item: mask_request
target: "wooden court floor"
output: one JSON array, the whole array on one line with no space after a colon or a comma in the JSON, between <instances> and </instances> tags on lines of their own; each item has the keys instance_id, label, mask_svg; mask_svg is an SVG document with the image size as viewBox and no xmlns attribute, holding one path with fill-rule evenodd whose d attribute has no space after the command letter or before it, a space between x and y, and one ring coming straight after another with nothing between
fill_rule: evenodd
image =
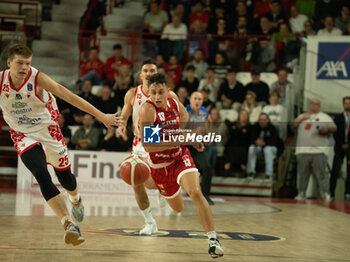
<instances>
[{"instance_id":1,"label":"wooden court floor","mask_svg":"<svg viewBox=\"0 0 350 262\"><path fill-rule=\"evenodd\" d=\"M0 261L108 261L214 261L278 262L283 261L293 262L326 261L350 261L350 214L342 212L350 209L348 203L333 203L328 206L318 202L309 201L303 202L289 201L283 202L263 198L213 197L216 203L212 207L217 231L225 251L225 257L213 260L207 253L208 245L196 215L194 206L186 199L184 212L180 215L175 214L167 207L161 210L157 205L155 197L151 197L151 204L160 232L153 237L138 236L137 231L143 224L143 218L139 215L134 198L130 196L106 195L90 195L84 197L87 217L79 224L86 242L76 247L65 245L63 241L63 230L57 218L54 217L39 194L27 194L4 193L0 195ZM331 209L338 206L343 208Z\"/></svg>"}]
</instances>

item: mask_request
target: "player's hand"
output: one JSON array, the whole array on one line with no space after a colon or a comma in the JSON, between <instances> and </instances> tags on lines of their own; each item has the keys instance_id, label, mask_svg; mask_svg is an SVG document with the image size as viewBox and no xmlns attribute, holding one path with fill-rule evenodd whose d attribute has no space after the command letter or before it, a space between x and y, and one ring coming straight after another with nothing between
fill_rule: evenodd
<instances>
[{"instance_id":1,"label":"player's hand","mask_svg":"<svg viewBox=\"0 0 350 262\"><path fill-rule=\"evenodd\" d=\"M193 144L193 147L199 152L203 152L204 150L204 144L202 143L195 143L197 144Z\"/></svg>"},{"instance_id":2,"label":"player's hand","mask_svg":"<svg viewBox=\"0 0 350 262\"><path fill-rule=\"evenodd\" d=\"M120 112L118 112L114 114L103 114L102 118L100 119L99 120L108 128L112 126L117 126L126 124L125 123L125 122L121 116L120 117Z\"/></svg>"}]
</instances>

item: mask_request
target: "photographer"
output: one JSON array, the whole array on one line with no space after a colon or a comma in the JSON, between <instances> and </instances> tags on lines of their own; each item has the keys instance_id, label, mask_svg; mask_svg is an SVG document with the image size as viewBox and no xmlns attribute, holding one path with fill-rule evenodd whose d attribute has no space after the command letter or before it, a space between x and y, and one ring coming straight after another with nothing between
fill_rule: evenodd
<instances>
[{"instance_id":1,"label":"photographer","mask_svg":"<svg viewBox=\"0 0 350 262\"><path fill-rule=\"evenodd\" d=\"M328 201L332 200L328 192L329 186L329 180L326 174L326 169L330 144L331 144L331 134L336 132L337 128L330 116L322 112L321 111L321 102L317 99L311 99L309 106L309 112L299 115L293 122L293 127L298 129L296 151L298 174L298 180L297 184L298 192L298 196L294 199L301 200L307 199L305 194L308 184L310 175L314 173L318 182L319 192L323 200Z\"/></svg>"}]
</instances>

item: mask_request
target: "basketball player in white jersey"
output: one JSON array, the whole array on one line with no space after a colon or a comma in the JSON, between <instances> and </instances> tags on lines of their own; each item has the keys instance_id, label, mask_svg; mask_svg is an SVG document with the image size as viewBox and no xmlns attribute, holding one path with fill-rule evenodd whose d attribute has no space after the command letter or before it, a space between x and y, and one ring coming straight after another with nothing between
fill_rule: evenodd
<instances>
[{"instance_id":1,"label":"basketball player in white jersey","mask_svg":"<svg viewBox=\"0 0 350 262\"><path fill-rule=\"evenodd\" d=\"M138 129L139 117L139 112L142 106L149 98L148 80L152 75L157 73L157 67L154 61L150 60L147 60L142 63L140 75L140 79L142 80L142 85L140 85L135 88L131 88L126 94L124 98L124 105L121 113L121 117L124 121L126 123L132 112L134 138L133 145L131 154L141 156L148 159L148 153L143 149L141 137ZM144 228L140 230L139 235L151 235L158 231L156 222L152 215L149 200L145 188L146 187L150 189L157 189L150 175L150 177L144 184L133 186L137 203L145 219L145 224ZM188 122L188 114L181 117L181 122ZM181 103L175 93L170 92L170 96ZM118 128L120 132L124 132L125 128Z\"/></svg>"},{"instance_id":2,"label":"basketball player in white jersey","mask_svg":"<svg viewBox=\"0 0 350 262\"><path fill-rule=\"evenodd\" d=\"M79 194L75 177L71 172L67 146L58 124L59 113L54 95L59 97L82 110L94 116L107 126L118 125L117 114L104 114L87 102L50 78L50 77L31 66L33 53L27 46L18 44L9 48L7 64L9 69L0 72L0 106L5 120L11 129L10 133L16 149L23 162L39 183L42 195L63 225L65 230L64 240L66 244L78 245L85 241L81 234L78 226L73 222L65 203L63 196L53 183L47 168L47 162L53 166L59 182L67 192L72 206L72 214L77 221L82 222L84 215L84 208Z\"/></svg>"}]
</instances>

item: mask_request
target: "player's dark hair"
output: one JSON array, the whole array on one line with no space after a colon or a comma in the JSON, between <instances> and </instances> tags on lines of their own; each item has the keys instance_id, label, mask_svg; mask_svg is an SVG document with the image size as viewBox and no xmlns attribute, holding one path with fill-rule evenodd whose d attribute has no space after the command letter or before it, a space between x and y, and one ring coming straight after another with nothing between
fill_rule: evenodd
<instances>
[{"instance_id":1,"label":"player's dark hair","mask_svg":"<svg viewBox=\"0 0 350 262\"><path fill-rule=\"evenodd\" d=\"M33 53L31 49L25 45L21 44L17 44L11 47L10 48L8 52L8 57L11 61L13 59L15 55L19 55L25 57L25 58L29 58L29 57L33 56Z\"/></svg>"},{"instance_id":2,"label":"player's dark hair","mask_svg":"<svg viewBox=\"0 0 350 262\"><path fill-rule=\"evenodd\" d=\"M158 73L153 75L152 75L148 81L148 86L151 86L153 84L158 84L162 85L163 84L167 85L167 79L165 75Z\"/></svg>"},{"instance_id":3,"label":"player's dark hair","mask_svg":"<svg viewBox=\"0 0 350 262\"><path fill-rule=\"evenodd\" d=\"M157 65L155 61L156 60L150 59L146 59L148 60L144 60L141 65L141 69L144 65L152 64L150 65L155 65L157 68Z\"/></svg>"}]
</instances>

